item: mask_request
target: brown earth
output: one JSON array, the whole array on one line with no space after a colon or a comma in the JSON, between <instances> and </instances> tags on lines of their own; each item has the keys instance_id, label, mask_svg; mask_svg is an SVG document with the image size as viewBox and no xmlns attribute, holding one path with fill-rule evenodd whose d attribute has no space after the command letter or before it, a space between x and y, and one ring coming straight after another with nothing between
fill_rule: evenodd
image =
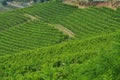
<instances>
[{"instance_id":1,"label":"brown earth","mask_svg":"<svg viewBox=\"0 0 120 80\"><path fill-rule=\"evenodd\" d=\"M88 2L82 1L80 2L67 0L62 3L73 5L78 6L78 8L86 8L90 6L103 7L107 7L113 9L115 9L120 6L120 1L113 2L107 1L100 1Z\"/></svg>"},{"instance_id":2,"label":"brown earth","mask_svg":"<svg viewBox=\"0 0 120 80\"><path fill-rule=\"evenodd\" d=\"M69 38L74 38L75 36L75 34L70 30L62 25L58 24L52 24L48 23L49 26L54 26L54 28L59 30L60 31L64 33L64 34L69 36Z\"/></svg>"},{"instance_id":3,"label":"brown earth","mask_svg":"<svg viewBox=\"0 0 120 80\"><path fill-rule=\"evenodd\" d=\"M29 14L25 14L23 15L31 19L32 20L38 20L37 14L36 16L33 16Z\"/></svg>"}]
</instances>

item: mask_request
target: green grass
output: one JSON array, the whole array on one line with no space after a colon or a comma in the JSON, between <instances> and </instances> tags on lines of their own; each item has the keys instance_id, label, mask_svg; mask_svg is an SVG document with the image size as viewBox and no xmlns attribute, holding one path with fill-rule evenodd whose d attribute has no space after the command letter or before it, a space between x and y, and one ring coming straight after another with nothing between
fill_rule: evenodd
<instances>
[{"instance_id":1,"label":"green grass","mask_svg":"<svg viewBox=\"0 0 120 80\"><path fill-rule=\"evenodd\" d=\"M119 69L120 67L119 60L120 62L119 55L120 57L119 51L120 45L118 35L120 35L120 32L119 32L108 35L101 36L94 38L93 38L83 41L73 40L75 41L70 41L66 43L64 43L49 47L40 48L34 49L36 50L27 51L11 55L7 55L3 57L0 58L2 60L0 61L1 67L1 76L3 80L9 79L16 80L16 79L21 80L36 80L40 79L45 80L112 80L118 80L120 79L119 75L120 75Z\"/></svg>"},{"instance_id":2,"label":"green grass","mask_svg":"<svg viewBox=\"0 0 120 80\"><path fill-rule=\"evenodd\" d=\"M56 23L60 20L64 18L66 16L72 13L79 8L77 8L77 7L64 4L55 2L49 2L47 3L37 4L34 6L30 7L20 10L20 12L25 13L26 13L30 14L34 16L38 16L44 20L44 21L52 23Z\"/></svg>"},{"instance_id":3,"label":"green grass","mask_svg":"<svg viewBox=\"0 0 120 80\"><path fill-rule=\"evenodd\" d=\"M65 26L71 30L75 33L76 33L76 37L81 38L79 39L86 38L99 35L102 34L110 33L118 30L119 28L120 30L119 22L114 19L117 17L119 17L119 13L116 13L115 11L105 8L90 8L88 9L82 9L75 12L69 16L68 16L62 20L61 19L60 23ZM116 15L116 17L112 17L115 15Z\"/></svg>"},{"instance_id":4,"label":"green grass","mask_svg":"<svg viewBox=\"0 0 120 80\"><path fill-rule=\"evenodd\" d=\"M23 13L28 13L34 16L36 15L43 19L45 21L49 23L54 23L64 25L62 26L66 27L76 34L76 37L82 39L86 39L86 38L95 36L99 35L113 32L117 31L120 27L119 25L120 25L119 21L120 21L119 17L119 13L118 11L120 10L115 11L111 9L107 8L97 8L93 7L85 9L78 9L77 7L73 6L69 6L65 4L52 2L51 3L47 3L39 4L35 6L23 9Z\"/></svg>"},{"instance_id":5,"label":"green grass","mask_svg":"<svg viewBox=\"0 0 120 80\"><path fill-rule=\"evenodd\" d=\"M10 53L14 53L22 50L31 49L38 48L38 47L51 45L59 43L69 38L61 32L56 29L55 30L53 26L49 26L45 23L41 21L32 21L30 22L24 23L17 26L15 26L7 30L1 32L0 35L0 54Z\"/></svg>"},{"instance_id":6,"label":"green grass","mask_svg":"<svg viewBox=\"0 0 120 80\"><path fill-rule=\"evenodd\" d=\"M27 17L22 14L16 13L18 12L11 11L9 12L1 12L0 15L1 19L0 17L0 31L3 31L8 29L13 26L17 25L21 23L27 22L30 18Z\"/></svg>"},{"instance_id":7,"label":"green grass","mask_svg":"<svg viewBox=\"0 0 120 80\"><path fill-rule=\"evenodd\" d=\"M55 2L49 2L47 3L37 4L33 6L22 9L17 9L17 10L0 13L0 80L120 80L120 43L120 18L119 14L120 12L119 7L116 11L108 8L99 8L93 7L85 9L78 9L77 7ZM70 38L65 34L61 30L61 33L58 29L54 29L57 24L61 25L70 30L75 34L75 38ZM33 18L37 18L32 20L30 16ZM24 15L27 14L28 16Z\"/></svg>"}]
</instances>

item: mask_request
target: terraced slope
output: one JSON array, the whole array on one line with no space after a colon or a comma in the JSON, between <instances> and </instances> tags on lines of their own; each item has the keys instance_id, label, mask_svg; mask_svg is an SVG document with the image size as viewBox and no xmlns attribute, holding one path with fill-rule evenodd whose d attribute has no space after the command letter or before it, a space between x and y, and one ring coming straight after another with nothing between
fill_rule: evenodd
<instances>
[{"instance_id":1,"label":"terraced slope","mask_svg":"<svg viewBox=\"0 0 120 80\"><path fill-rule=\"evenodd\" d=\"M23 50L36 48L38 47L51 45L59 43L67 39L68 37L58 30L53 27L54 26L49 26L45 23L42 21L40 21L36 20L38 21L33 21L21 24L17 26L15 26L5 31L0 32L0 55L3 54L8 53L12 53L17 52Z\"/></svg>"},{"instance_id":2,"label":"terraced slope","mask_svg":"<svg viewBox=\"0 0 120 80\"><path fill-rule=\"evenodd\" d=\"M67 16L72 13L79 8L77 8L77 7L64 4L55 2L47 2L49 3L38 4L34 6L30 7L20 10L20 14L22 12L23 13L27 13L33 16L36 16L43 19L44 20L49 23L56 23L60 20L64 18L66 16Z\"/></svg>"},{"instance_id":3,"label":"terraced slope","mask_svg":"<svg viewBox=\"0 0 120 80\"><path fill-rule=\"evenodd\" d=\"M120 41L119 43L120 37L120 32L116 32L109 35L105 35L90 39L82 41L72 41L49 47L34 49L36 50L27 51L16 54L4 56L5 57L0 57L0 67L1 69L0 70L2 74L0 75L2 80L12 79L13 80L38 80L84 80L82 79L89 80L111 80L109 79L115 80L119 80L120 78L120 70L119 72L120 65L119 60L120 62L119 55L120 57L119 51L120 53L119 47L120 49Z\"/></svg>"},{"instance_id":4,"label":"terraced slope","mask_svg":"<svg viewBox=\"0 0 120 80\"><path fill-rule=\"evenodd\" d=\"M9 12L4 12L0 13L0 31L2 31L8 29L13 26L26 22L30 19L30 18L18 13L17 11L13 11Z\"/></svg>"},{"instance_id":5,"label":"terraced slope","mask_svg":"<svg viewBox=\"0 0 120 80\"><path fill-rule=\"evenodd\" d=\"M91 8L87 9L81 9L75 12L69 16L68 16L62 20L61 19L60 23L65 26L71 30L78 35L75 35L80 38L86 38L102 34L104 34L116 31L119 29L120 29L120 25L119 27L120 24L118 20L116 20L116 16L120 21L120 18L118 17L120 17L118 12L115 11L107 8Z\"/></svg>"},{"instance_id":6,"label":"terraced slope","mask_svg":"<svg viewBox=\"0 0 120 80\"><path fill-rule=\"evenodd\" d=\"M1 28L0 35L0 80L120 80L120 49L120 26L119 20L120 22L120 17L119 15L120 11L118 8L116 11L106 8L94 8L94 7L86 9L78 9L77 7L55 2L51 2L47 3L39 4L23 9L19 9L12 12L1 13L3 18L5 15L5 20L0 20L2 23L0 27ZM70 35L66 34L72 34L72 39L69 39ZM13 20L15 18L14 22L9 20ZM8 24L5 23L8 22ZM6 18L9 17L11 18Z\"/></svg>"},{"instance_id":7,"label":"terraced slope","mask_svg":"<svg viewBox=\"0 0 120 80\"><path fill-rule=\"evenodd\" d=\"M12 11L0 13L0 30L8 29L9 28L16 25L29 21L31 18L28 16L25 15L27 14L34 17L39 18L41 18L45 20L51 22L49 21L55 22L59 21L57 20L64 17L65 16L66 16L72 12L76 9L78 8L72 6L61 4L63 3L49 2L51 3L46 3L40 4L30 7L23 9L19 9Z\"/></svg>"},{"instance_id":8,"label":"terraced slope","mask_svg":"<svg viewBox=\"0 0 120 80\"><path fill-rule=\"evenodd\" d=\"M103 8L94 8L82 9L78 9L78 8L74 6L70 6L65 4L53 2L48 2L50 3L46 3L40 4L30 7L23 9L17 10L13 13L17 12L15 13L19 12L19 14L28 18L29 17L24 15L27 14L37 18L37 19L41 19L45 21L46 23L51 24L55 24L60 25L67 28L69 30L73 33L74 33L76 37L81 39L85 39L89 37L97 36L99 35L108 33L116 31L119 29L120 29L119 24L120 26L119 20L120 22L119 15L119 8L117 11L111 10L113 9ZM8 24L7 28L9 26Z\"/></svg>"},{"instance_id":9,"label":"terraced slope","mask_svg":"<svg viewBox=\"0 0 120 80\"><path fill-rule=\"evenodd\" d=\"M59 43L67 39L69 35L63 34L65 33L61 30L55 28L55 27L53 24L54 27L50 27L53 25L47 26L52 23L48 23L47 21L47 17L50 22L49 18L50 19L54 19L50 21L52 22L56 22L58 19L63 17L71 12L74 12L71 10L77 9L71 6L65 5L60 4L62 3L56 3L53 2L49 3L39 4L34 7L34 6L30 8L22 9L18 9L13 11L0 13L0 18L1 16L0 23L0 46L0 54L11 53L18 52L22 50L31 49L43 46L46 46ZM44 11L44 9L48 9L45 11L49 10L49 15L47 16ZM63 15L61 17L59 16L56 18L57 15ZM56 14L56 15L51 15L51 13ZM51 5L52 9L50 10L50 7ZM38 11L39 7L41 9ZM41 19L41 14L43 15ZM42 20L46 21L45 22L41 21ZM56 6L59 6L57 9ZM39 13L39 15L35 14L38 13ZM40 12L44 12L43 14ZM66 7L65 9L63 8ZM34 21L35 19L35 23ZM40 22L39 20L40 19Z\"/></svg>"},{"instance_id":10,"label":"terraced slope","mask_svg":"<svg viewBox=\"0 0 120 80\"><path fill-rule=\"evenodd\" d=\"M115 11L111 9L107 8L97 8L93 7L85 9L78 9L78 8L74 6L70 6L65 4L52 2L50 3L38 4L38 5L24 9L23 8L23 13L27 13L38 17L42 19L48 23L52 23L59 24L67 28L72 31L72 32L76 34L76 37L81 39L85 39L89 37L97 36L99 35L113 32L119 29L120 29L120 25L119 20L120 22L119 10Z\"/></svg>"}]
</instances>

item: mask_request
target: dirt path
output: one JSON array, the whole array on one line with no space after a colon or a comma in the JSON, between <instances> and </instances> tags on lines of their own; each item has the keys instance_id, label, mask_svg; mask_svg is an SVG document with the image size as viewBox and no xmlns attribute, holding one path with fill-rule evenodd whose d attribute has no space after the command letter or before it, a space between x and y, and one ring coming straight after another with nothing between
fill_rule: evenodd
<instances>
[{"instance_id":1,"label":"dirt path","mask_svg":"<svg viewBox=\"0 0 120 80\"><path fill-rule=\"evenodd\" d=\"M37 20L39 19L35 16L33 16L29 14L24 14L25 16L30 18L32 20Z\"/></svg>"},{"instance_id":2,"label":"dirt path","mask_svg":"<svg viewBox=\"0 0 120 80\"><path fill-rule=\"evenodd\" d=\"M70 38L74 38L75 36L75 35L72 31L65 27L59 24L49 24L47 25L53 26L60 31L61 31L65 34L69 36Z\"/></svg>"},{"instance_id":3,"label":"dirt path","mask_svg":"<svg viewBox=\"0 0 120 80\"><path fill-rule=\"evenodd\" d=\"M50 26L53 26L60 31L67 35L71 38L74 38L75 36L75 34L70 30L63 26L59 24L54 24L46 23ZM40 18L36 15L37 16L33 16L29 14L24 14L25 16L30 18L32 20L40 20L37 18Z\"/></svg>"}]
</instances>

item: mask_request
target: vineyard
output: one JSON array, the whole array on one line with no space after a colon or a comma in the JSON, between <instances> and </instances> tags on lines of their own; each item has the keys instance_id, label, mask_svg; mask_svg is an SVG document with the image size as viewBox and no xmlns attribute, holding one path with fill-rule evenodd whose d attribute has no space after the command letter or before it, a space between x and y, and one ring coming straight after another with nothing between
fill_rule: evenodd
<instances>
[{"instance_id":1,"label":"vineyard","mask_svg":"<svg viewBox=\"0 0 120 80\"><path fill-rule=\"evenodd\" d=\"M12 11L4 12L0 12L0 80L120 80L120 25L119 20L120 22L120 8L117 8L117 10L113 10L105 7L101 8L91 7L84 9L79 9L78 7L65 4L58 2L47 2L45 3L39 3L32 6L21 9L17 9Z\"/></svg>"},{"instance_id":2,"label":"vineyard","mask_svg":"<svg viewBox=\"0 0 120 80\"><path fill-rule=\"evenodd\" d=\"M120 63L117 63L120 61L119 56L120 56L119 51L120 46L119 41L120 37L120 32L119 32L108 35L100 36L99 37L83 41L77 41L79 40L74 41L70 41L66 43L64 43L57 45L49 47L39 48L32 50L19 53L18 54L8 55L0 58L1 60L0 62L2 70L1 72L2 74L1 75L3 80L11 79L14 80L18 79L19 80L30 80L28 79L35 80L33 79L37 80L41 79L46 80L51 80L56 79L54 80L60 79L65 80L63 79L72 80L80 80L84 79L89 80L94 79L98 80L102 79L105 80L113 79L118 80L120 79L119 68ZM112 76L114 77L109 77L109 75ZM19 64L23 63L22 64L22 65Z\"/></svg>"},{"instance_id":3,"label":"vineyard","mask_svg":"<svg viewBox=\"0 0 120 80\"><path fill-rule=\"evenodd\" d=\"M24 16L25 15L22 15L16 12L11 12L7 13L0 13L0 31L2 31L10 28L11 27L12 27L21 23L28 22L26 21L30 19L29 18Z\"/></svg>"},{"instance_id":4,"label":"vineyard","mask_svg":"<svg viewBox=\"0 0 120 80\"><path fill-rule=\"evenodd\" d=\"M11 53L27 49L31 49L40 47L41 46L46 46L54 44L59 43L67 39L67 35L65 35L61 32L60 32L57 30L53 28L55 27L49 26L43 22L39 21L31 21L33 22L29 22L21 24L17 26L15 26L5 31L2 31L0 34L1 39L0 46L1 44L0 49L0 54Z\"/></svg>"},{"instance_id":5,"label":"vineyard","mask_svg":"<svg viewBox=\"0 0 120 80\"><path fill-rule=\"evenodd\" d=\"M50 3L52 4L45 4L39 5L29 8L23 9L23 12L30 14L34 16L36 16L36 15L43 19L45 21L49 23L61 24L62 25L66 27L75 33L76 33L76 37L79 38L86 38L99 35L102 34L104 34L116 31L116 30L120 29L119 16L120 18L119 12L120 12L119 10L115 11L111 9L107 8L98 8L94 7L86 9L79 9L75 6L69 6L65 4L64 5L59 3L53 4L55 3ZM53 14L55 15L52 15Z\"/></svg>"}]
</instances>

